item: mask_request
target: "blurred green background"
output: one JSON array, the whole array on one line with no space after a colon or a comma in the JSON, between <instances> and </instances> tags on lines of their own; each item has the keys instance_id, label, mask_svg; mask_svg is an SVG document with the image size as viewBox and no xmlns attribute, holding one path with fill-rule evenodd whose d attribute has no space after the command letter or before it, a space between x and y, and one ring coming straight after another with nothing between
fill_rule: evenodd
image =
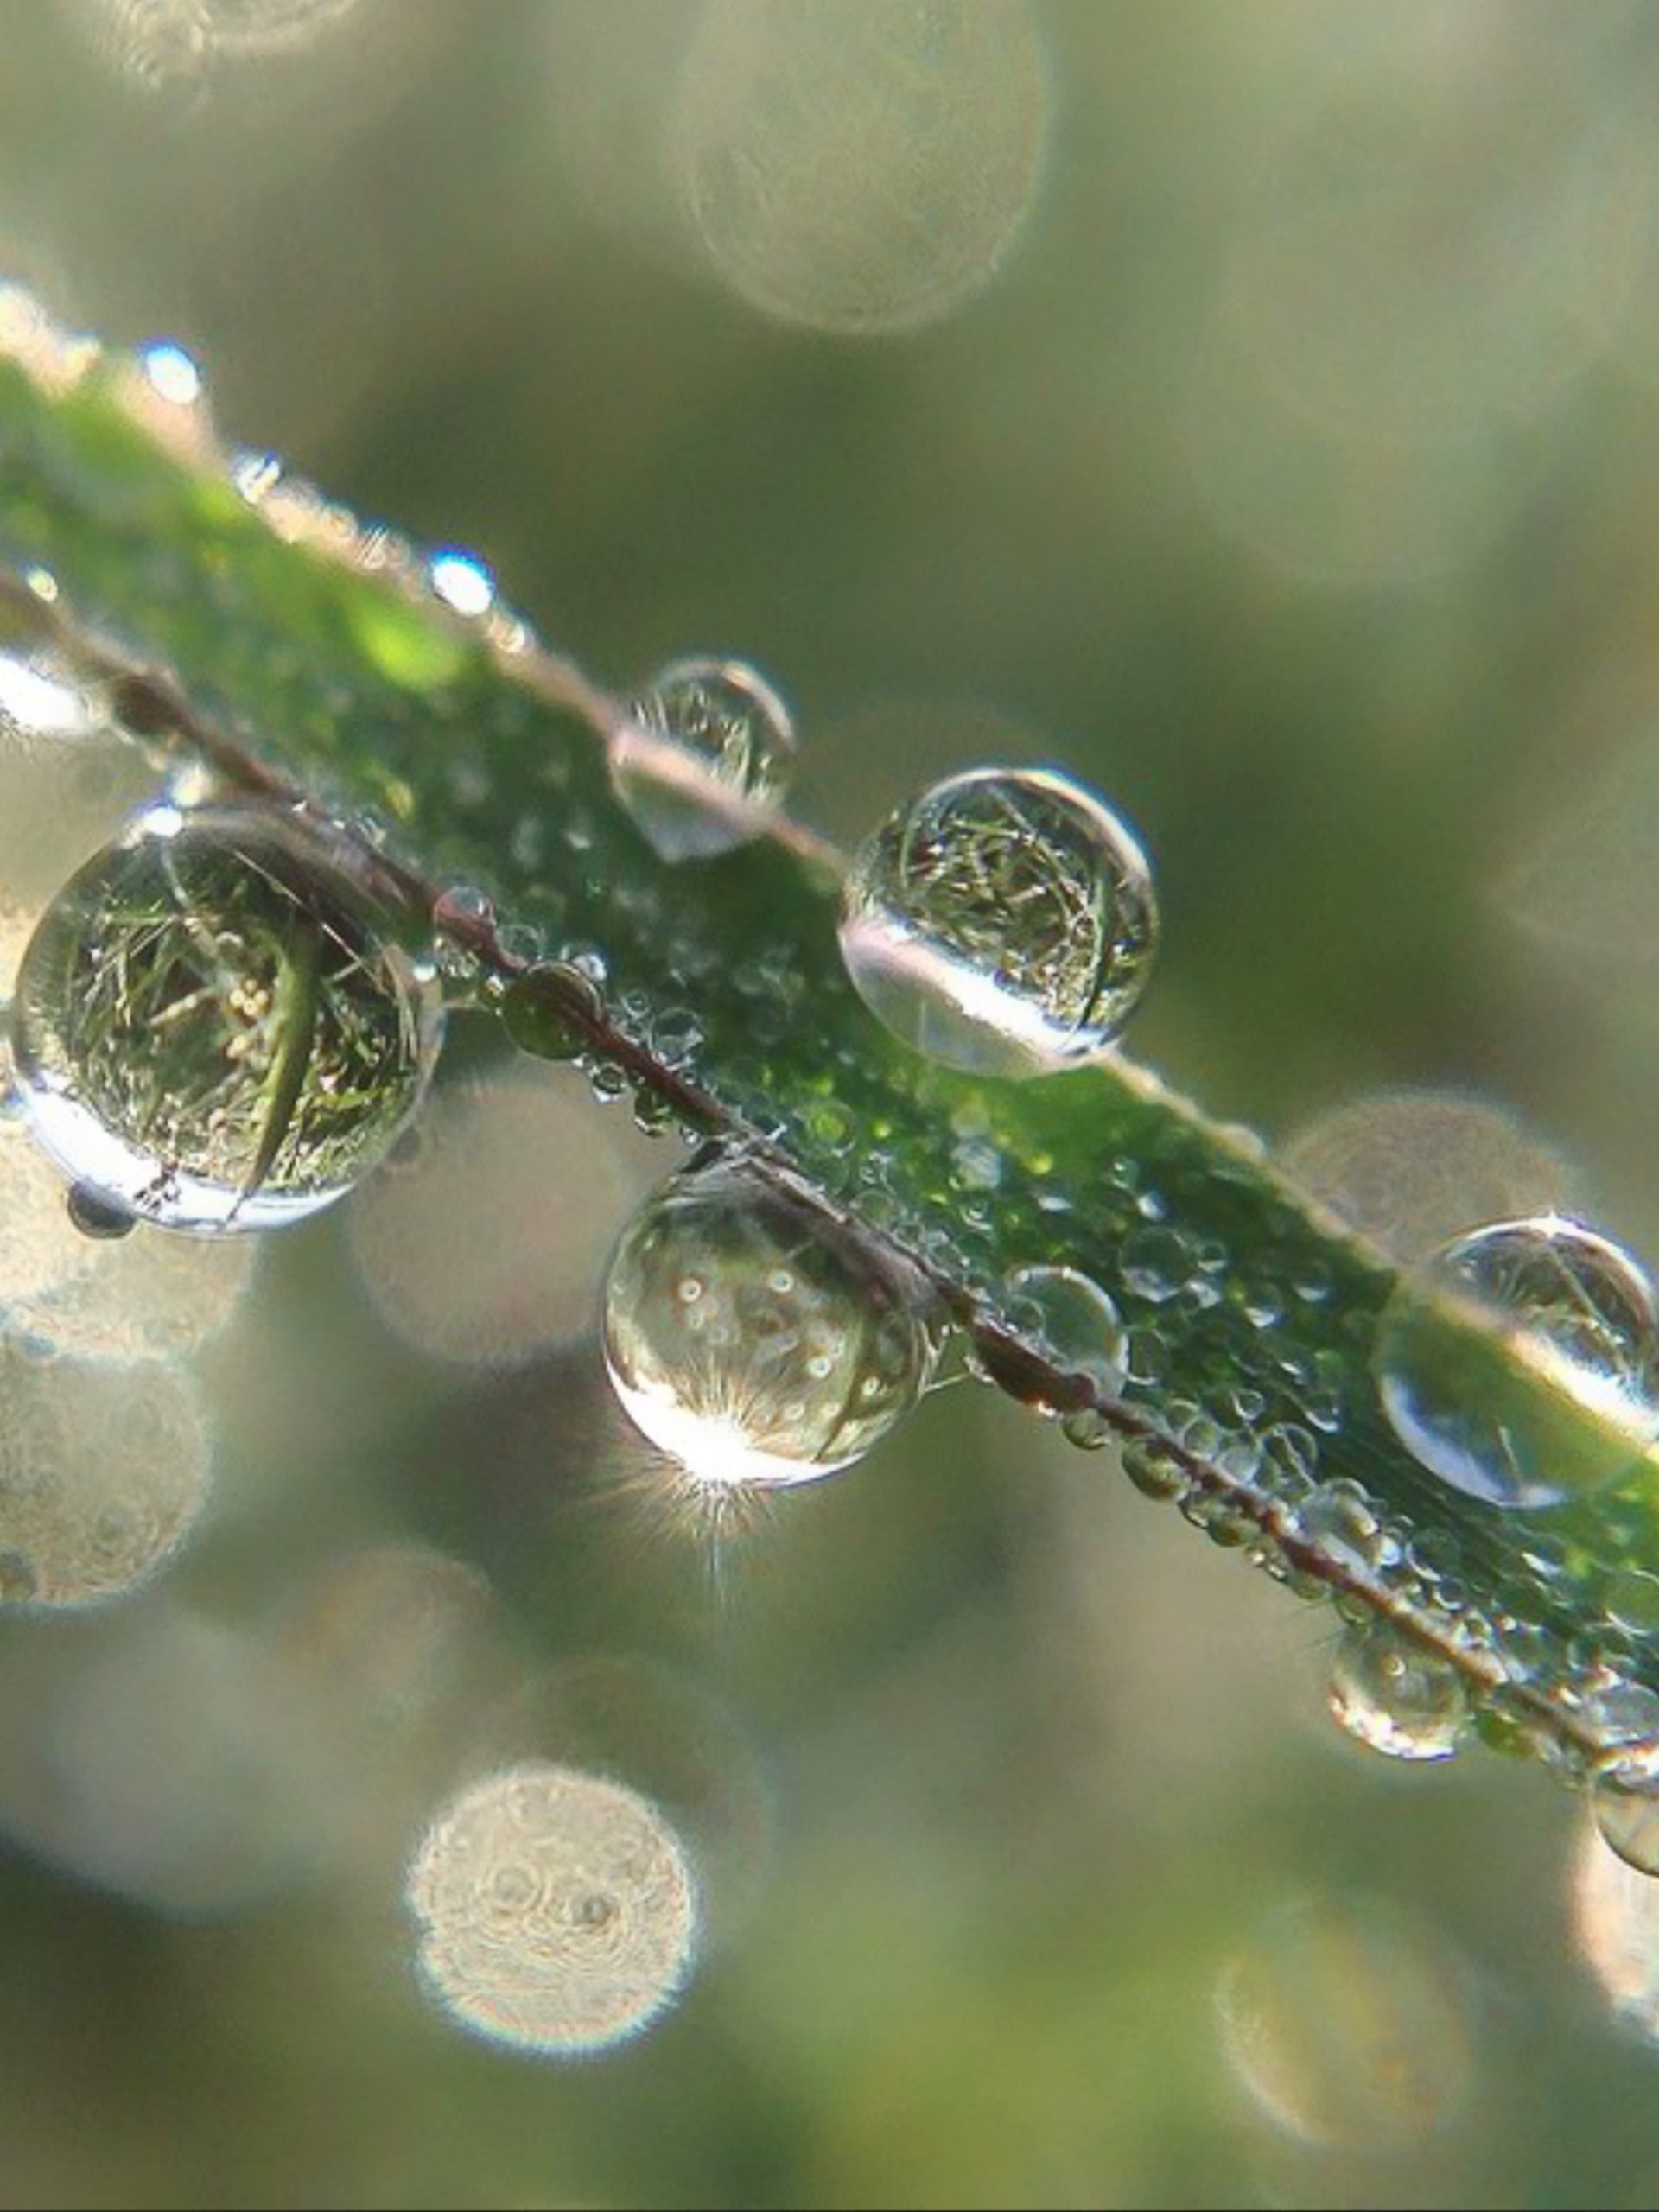
<instances>
[{"instance_id":1,"label":"blurred green background","mask_svg":"<svg viewBox=\"0 0 1659 2212\"><path fill-rule=\"evenodd\" d=\"M1659 1255L1650 1101L1659 1063L1659 15L1639 2L955 0L12 0L0 8L0 260L65 317L124 343L175 339L201 359L220 429L427 543L475 548L548 638L619 685L693 649L752 656L798 708L801 813L847 839L931 776L995 758L1064 761L1123 804L1158 858L1166 949L1132 1044L1214 1110L1288 1143L1345 1102L1411 1084L1494 1101L1538 1138L1463 1119L1448 1211L1484 1162L1505 1204L1573 1192L1637 1251ZM946 1390L867 1465L727 1541L678 1521L604 1390L592 1325L607 1243L670 1159L566 1077L505 1070L461 1019L427 1137L344 1208L223 1276L116 1288L172 1316L207 1404L213 1472L192 1544L165 1576L109 1606L5 1622L0 1646L0 2204L1652 2204L1659 2184L1659 1905L1580 1846L1573 1802L1540 1775L1471 1755L1453 1771L1395 1771L1344 1743L1320 1709L1334 1630L988 1391ZM465 1780L531 1757L614 1775L661 1805L696 1866L706 1925L681 2002L629 2045L563 2064L464 2037L421 1984L401 1872L425 1823ZM0 761L0 915L29 913L134 796L118 770ZM1398 1227L1452 1140L1413 1109L1300 1154Z\"/></svg>"}]
</instances>

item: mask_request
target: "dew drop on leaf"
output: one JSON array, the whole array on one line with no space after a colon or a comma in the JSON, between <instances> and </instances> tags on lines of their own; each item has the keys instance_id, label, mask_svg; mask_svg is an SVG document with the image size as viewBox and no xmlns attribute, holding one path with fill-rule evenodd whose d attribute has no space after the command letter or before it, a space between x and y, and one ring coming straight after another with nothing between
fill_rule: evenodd
<instances>
[{"instance_id":1,"label":"dew drop on leaf","mask_svg":"<svg viewBox=\"0 0 1659 2212\"><path fill-rule=\"evenodd\" d=\"M27 1120L38 1141L80 1193L167 1228L202 1235L286 1224L339 1198L386 1154L423 1095L436 1054L440 1018L429 979L400 939L391 917L325 839L274 807L229 806L187 814L158 805L82 868L48 908L22 958L13 1016L15 1065Z\"/></svg>"},{"instance_id":2,"label":"dew drop on leaf","mask_svg":"<svg viewBox=\"0 0 1659 2212\"><path fill-rule=\"evenodd\" d=\"M1659 1300L1648 1276L1619 1246L1575 1222L1554 1215L1493 1224L1453 1241L1398 1286L1385 1311L1377 1339L1376 1364L1382 1403L1397 1435L1421 1464L1459 1491L1498 1507L1540 1510L1599 1489L1627 1474L1659 1434Z\"/></svg>"},{"instance_id":3,"label":"dew drop on leaf","mask_svg":"<svg viewBox=\"0 0 1659 2212\"><path fill-rule=\"evenodd\" d=\"M1328 1696L1332 1717L1351 1737L1375 1751L1405 1761L1437 1762L1453 1756L1470 1726L1469 1700L1461 1677L1451 1663L1411 1641L1387 1623L1346 1631L1333 1662Z\"/></svg>"},{"instance_id":4,"label":"dew drop on leaf","mask_svg":"<svg viewBox=\"0 0 1659 2212\"><path fill-rule=\"evenodd\" d=\"M895 810L858 851L843 890L839 935L849 976L870 1009L906 1045L950 1066L986 1076L1033 1076L1084 1064L1103 1054L1142 994L1156 946L1157 913L1152 870L1134 831L1097 797L1071 778L1048 772L985 769L951 778Z\"/></svg>"},{"instance_id":5,"label":"dew drop on leaf","mask_svg":"<svg viewBox=\"0 0 1659 2212\"><path fill-rule=\"evenodd\" d=\"M779 1487L831 1475L859 1461L912 1409L931 1376L936 1353L915 1283L880 1251L816 1205L775 1183L747 1161L727 1160L678 1175L643 1209L620 1237L606 1285L604 1333L607 1369L624 1409L644 1434L704 1489Z\"/></svg>"},{"instance_id":6,"label":"dew drop on leaf","mask_svg":"<svg viewBox=\"0 0 1659 2212\"><path fill-rule=\"evenodd\" d=\"M1083 1271L1067 1266L1033 1266L1018 1269L1007 1279L1012 1317L1039 1342L1048 1357L1066 1373L1083 1376L1109 1398L1122 1394L1128 1357L1125 1333L1111 1297Z\"/></svg>"},{"instance_id":7,"label":"dew drop on leaf","mask_svg":"<svg viewBox=\"0 0 1659 2212\"><path fill-rule=\"evenodd\" d=\"M714 857L760 834L785 798L793 771L797 747L792 718L785 702L760 673L742 661L690 658L666 666L630 704L630 719L612 741L611 769L616 794L656 853L669 862Z\"/></svg>"}]
</instances>

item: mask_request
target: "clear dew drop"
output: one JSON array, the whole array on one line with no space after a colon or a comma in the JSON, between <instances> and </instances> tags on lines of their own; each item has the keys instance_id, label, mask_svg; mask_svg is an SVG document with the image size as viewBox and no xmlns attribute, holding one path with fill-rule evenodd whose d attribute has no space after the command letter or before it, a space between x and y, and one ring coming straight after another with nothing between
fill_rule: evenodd
<instances>
[{"instance_id":1,"label":"clear dew drop","mask_svg":"<svg viewBox=\"0 0 1659 2212\"><path fill-rule=\"evenodd\" d=\"M1627 1473L1659 1434L1659 1300L1645 1273L1616 1244L1568 1218L1548 1217L1494 1224L1453 1241L1397 1287L1385 1311L1377 1339L1376 1368L1382 1402L1396 1434L1421 1465L1460 1491L1501 1508L1543 1509L1600 1489Z\"/></svg>"},{"instance_id":2,"label":"clear dew drop","mask_svg":"<svg viewBox=\"0 0 1659 2212\"><path fill-rule=\"evenodd\" d=\"M622 1406L641 1433L705 1490L786 1486L841 1471L865 1456L914 1406L931 1377L937 1353L914 1282L882 1253L818 1208L739 1160L719 1160L671 1180L626 1229L611 1262L605 1293L604 1340L607 1370Z\"/></svg>"},{"instance_id":3,"label":"clear dew drop","mask_svg":"<svg viewBox=\"0 0 1659 2212\"><path fill-rule=\"evenodd\" d=\"M1659 1877L1659 1777L1640 1788L1610 1776L1599 1779L1592 1788L1591 1806L1598 1830L1607 1847L1629 1867L1649 1877Z\"/></svg>"},{"instance_id":4,"label":"clear dew drop","mask_svg":"<svg viewBox=\"0 0 1659 2212\"><path fill-rule=\"evenodd\" d=\"M624 806L658 855L671 863L717 856L762 833L783 801L792 774L798 743L789 709L765 677L746 662L692 658L665 667L630 703L630 721L612 737L611 767L613 786Z\"/></svg>"},{"instance_id":5,"label":"clear dew drop","mask_svg":"<svg viewBox=\"0 0 1659 2212\"><path fill-rule=\"evenodd\" d=\"M160 398L173 405L186 409L198 404L203 394L203 380L200 366L185 349L175 342L164 341L150 345L139 354L139 366L147 384Z\"/></svg>"},{"instance_id":6,"label":"clear dew drop","mask_svg":"<svg viewBox=\"0 0 1659 2212\"><path fill-rule=\"evenodd\" d=\"M1046 1355L1067 1374L1085 1376L1105 1396L1115 1398L1122 1394L1128 1360L1126 1338L1116 1308L1109 1294L1084 1272L1065 1266L1034 1266L1018 1269L1007 1278L1011 1318L1039 1342Z\"/></svg>"},{"instance_id":7,"label":"clear dew drop","mask_svg":"<svg viewBox=\"0 0 1659 2212\"><path fill-rule=\"evenodd\" d=\"M48 908L23 957L11 1021L16 1073L29 1127L87 1207L91 1200L168 1228L200 1235L287 1224L340 1198L389 1151L423 1093L437 1051L440 1019L429 978L400 942L392 918L351 869L346 849L275 808L248 805L181 812L156 806L81 868Z\"/></svg>"},{"instance_id":8,"label":"clear dew drop","mask_svg":"<svg viewBox=\"0 0 1659 2212\"><path fill-rule=\"evenodd\" d=\"M487 566L474 556L458 550L444 550L432 556L427 575L435 597L464 618L477 620L487 614L495 602L495 582Z\"/></svg>"},{"instance_id":9,"label":"clear dew drop","mask_svg":"<svg viewBox=\"0 0 1659 2212\"><path fill-rule=\"evenodd\" d=\"M1405 1761L1439 1762L1454 1755L1471 1726L1470 1701L1461 1676L1450 1662L1417 1644L1386 1623L1346 1631L1334 1660L1328 1693L1329 1709L1338 1724L1353 1739L1383 1755Z\"/></svg>"},{"instance_id":10,"label":"clear dew drop","mask_svg":"<svg viewBox=\"0 0 1659 2212\"><path fill-rule=\"evenodd\" d=\"M1158 918L1151 868L1132 830L1096 796L1068 777L1048 772L985 769L950 778L894 811L856 854L843 889L839 938L849 977L872 1012L907 1046L949 1065L980 1075L1027 1077L1065 1069L1102 1056L1143 991L1155 949Z\"/></svg>"}]
</instances>

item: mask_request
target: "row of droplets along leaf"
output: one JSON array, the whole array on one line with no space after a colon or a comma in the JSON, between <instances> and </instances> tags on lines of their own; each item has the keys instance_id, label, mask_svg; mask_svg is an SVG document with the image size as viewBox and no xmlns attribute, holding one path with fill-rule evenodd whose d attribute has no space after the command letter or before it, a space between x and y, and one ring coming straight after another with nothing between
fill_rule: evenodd
<instances>
[{"instance_id":1,"label":"row of droplets along leaf","mask_svg":"<svg viewBox=\"0 0 1659 2212\"><path fill-rule=\"evenodd\" d=\"M352 848L270 808L153 808L64 891L23 962L13 1032L32 1123L46 1147L73 1174L79 1226L100 1233L144 1215L201 1233L300 1218L353 1184L385 1149L420 1099L436 1050L431 968L410 954L353 871ZM613 1257L606 1302L607 1364L634 1421L690 1478L707 1486L780 1484L837 1471L856 1461L910 1409L931 1379L937 1337L917 1281L893 1268L868 1242L741 1163L722 1160L676 1182L632 1225ZM1623 1472L1651 1439L1656 1341L1652 1289L1624 1254L1571 1223L1509 1224L1458 1240L1384 1317L1382 1393L1391 1419L1416 1456L1446 1480L1493 1503L1535 1508ZM1000 1001L1015 991L1012 962L997 958L995 884L1009 880L1014 912L1044 901L1032 887L1040 853L1005 849L1028 819L1029 794L994 772L963 779L972 800L964 816L933 795L882 830L854 873L846 910L863 918L871 878L887 881L885 941L927 908L948 939L963 884L967 925L894 999L885 960L878 993L918 1043L985 1059L987 1021L963 1015L959 976L990 969ZM1351 1634L1333 1677L1332 1709L1360 1740L1409 1758L1441 1758L1471 1725L1463 1675L1384 1625ZM1077 1441L1104 1440L1099 1402L1126 1389L1146 1344L1133 1348L1109 1294L1078 1269L1025 1268L1009 1278L1013 1316L1096 1406L1076 1408L1067 1423ZM1253 1483L1267 1460L1280 1488L1308 1490L1303 1531L1382 1564L1389 1548L1361 1497L1321 1493L1306 1472L1317 1445L1292 1423L1256 1445L1259 1392L1234 1391L1231 1410L1245 1427L1231 1440L1196 1408L1180 1440ZM1452 1340L1465 1363L1478 1354L1489 1400L1519 1353L1601 1417L1580 1438L1590 1455L1569 1474L1559 1439L1522 1417L1548 1415L1554 1401L1481 1403L1481 1389L1454 1394L1437 1364L1447 1356L1434 1325L1460 1300L1467 1339ZM691 734L678 801L710 760L749 761L685 671L774 713L775 694L728 664L683 664L660 695L691 700ZM1171 1294L1175 1256L1154 1233L1125 1267L1126 1280L1154 1305ZM1231 1505L1184 1495L1185 1509L1219 1541L1255 1545L1260 1529ZM509 1027L529 1049L556 1056L581 1045L568 1030L525 1026L529 994L506 994ZM1031 1072L1031 1038L1065 1033L1047 1006L1014 1022L1009 1071ZM1184 1494L1180 1471L1153 1446L1133 1456L1145 1487ZM1076 934L1050 925L1035 992L1052 991L1056 955ZM1617 1840L1644 1799L1623 1760ZM950 830L989 836L985 868L953 851ZM482 918L482 902L457 893L443 903L451 919ZM1045 811L1071 803L1058 778L1038 785ZM902 856L913 852L923 892L906 895ZM1150 878L1142 868L1132 896L1150 914ZM674 830L675 856L709 855ZM652 715L660 744L671 728L659 705Z\"/></svg>"},{"instance_id":2,"label":"row of droplets along leaf","mask_svg":"<svg viewBox=\"0 0 1659 2212\"><path fill-rule=\"evenodd\" d=\"M1263 1168L1255 1143L1207 1127L1146 1074L1103 1052L1104 1029L1067 1033L1104 1074L1087 1161L1036 1084L967 1090L931 1059L875 1055L866 1040L840 1034L815 1070L807 1009L828 980L818 946L775 889L780 865L824 874L825 855L786 823L745 848L759 857L748 884L715 870L718 904L686 888L701 870L633 868L604 820L624 728L650 762L650 711L615 709L501 607L483 564L457 552L423 563L395 533L364 528L261 455L233 467L238 504L285 540L375 585L347 598L353 647L411 710L377 720L385 741L336 780L327 757L358 680L327 635L264 634L234 556L213 570L215 697L243 648L288 696L311 791L350 815L375 837L435 865L490 842L512 875L518 960L551 945L576 960L532 993L535 1021L554 1008L580 1045L595 1038L572 980L605 988L606 1050L585 1054L601 1095L624 1094L644 1065L660 1096L668 1072L649 1059L656 1025L696 1035L668 1110L694 1122L779 1139L830 1209L890 1234L935 1281L967 1290L983 1363L1028 1397L1050 1392L1079 1440L1094 1441L1099 1408L1007 1324L1022 1273L1110 1234L1114 1266L1058 1269L1093 1283L1124 1315L1123 1428L1155 1438L1143 1456L1202 1473L1191 1510L1226 1541L1255 1529L1267 1565L1292 1477L1325 1501L1291 1576L1355 1586L1471 1667L1509 1640L1514 1674L1593 1745L1601 1738L1585 1718L1601 1678L1643 1658L1642 1634L1614 1605L1611 1586L1649 1581L1640 1488L1619 1480L1598 1495L1594 1542L1567 1525L1517 1543L1497 1537L1489 1502L1448 1512L1443 1468L1421 1488L1391 1472L1386 1510L1355 1476L1380 1461L1380 1402L1357 1388L1393 1278L1351 1239L1310 1260L1306 1209ZM54 332L35 312L7 317L0 338L41 395L45 434L29 461L60 495L30 517L19 551L41 552L87 481L76 423L108 426L98 348ZM912 946L904 914L892 955L873 963L868 996L893 1008L906 1044L921 1016L946 1055L1033 1071L1074 1064L1047 1022L999 1039L953 988L960 944ZM552 705L607 739L596 785L577 748L550 749L536 790L518 786L507 808L491 763L467 748L467 632L484 639L493 667L516 676L530 717ZM199 388L154 359L115 379L118 406L189 468L213 461ZM994 918L998 883L1024 894L1005 813L963 881L930 856L925 828L934 793L918 804L922 937L964 895L967 916ZM892 1107L915 1104L953 1136L938 1185L918 1184ZM1498 1555L1537 1600L1535 1621L1469 1604ZM448 779L456 833L427 810L424 768L436 741L455 743ZM454 630L405 615L384 583L436 596L457 619ZM136 528L163 526L160 463L149 493L127 493ZM1204 1233L1228 1195L1254 1215L1243 1236ZM721 960L719 944L763 915L753 957ZM758 828L753 810L730 789L709 810ZM1071 974L1049 938L1026 977ZM491 693L499 740L517 728L512 696ZM106 604L132 574L130 563L92 578ZM715 976L735 986L742 1026L734 1031L729 993L702 993ZM964 931L970 975L984 944Z\"/></svg>"}]
</instances>

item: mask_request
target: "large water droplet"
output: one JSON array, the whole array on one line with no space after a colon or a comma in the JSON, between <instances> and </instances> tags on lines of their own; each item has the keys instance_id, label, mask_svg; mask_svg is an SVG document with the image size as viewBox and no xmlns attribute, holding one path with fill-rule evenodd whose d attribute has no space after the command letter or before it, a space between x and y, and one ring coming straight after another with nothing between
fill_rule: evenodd
<instances>
[{"instance_id":1,"label":"large water droplet","mask_svg":"<svg viewBox=\"0 0 1659 2212\"><path fill-rule=\"evenodd\" d=\"M715 856L762 833L781 803L792 772L797 746L791 717L784 702L760 672L741 661L696 658L665 667L630 706L631 721L612 740L611 765L614 788L638 826L660 856L671 862Z\"/></svg>"},{"instance_id":2,"label":"large water droplet","mask_svg":"<svg viewBox=\"0 0 1659 2212\"><path fill-rule=\"evenodd\" d=\"M1332 1667L1328 1699L1333 1717L1351 1737L1372 1750L1404 1761L1443 1761L1455 1753L1470 1724L1469 1699L1462 1679L1453 1665L1410 1640L1385 1622L1367 1628L1350 1630L1344 1636Z\"/></svg>"},{"instance_id":3,"label":"large water droplet","mask_svg":"<svg viewBox=\"0 0 1659 2212\"><path fill-rule=\"evenodd\" d=\"M644 1434L709 1489L791 1484L831 1474L858 1461L914 1407L933 1371L935 1351L915 1283L880 1251L823 1211L740 1160L723 1160L674 1179L625 1230L611 1263L606 1292L605 1344L608 1371L624 1408Z\"/></svg>"},{"instance_id":4,"label":"large water droplet","mask_svg":"<svg viewBox=\"0 0 1659 2212\"><path fill-rule=\"evenodd\" d=\"M1600 1488L1627 1472L1659 1433L1659 1300L1648 1277L1618 1246L1569 1219L1550 1216L1491 1225L1453 1242L1398 1287L1383 1315L1376 1351L1382 1402L1400 1439L1423 1465L1459 1491L1497 1506L1537 1510Z\"/></svg>"},{"instance_id":5,"label":"large water droplet","mask_svg":"<svg viewBox=\"0 0 1659 2212\"><path fill-rule=\"evenodd\" d=\"M1116 1306L1108 1294L1086 1274L1067 1266L1035 1266L1018 1269L1007 1279L1014 1319L1031 1332L1056 1364L1067 1374L1086 1376L1105 1396L1116 1398L1122 1393L1128 1358L1126 1337Z\"/></svg>"},{"instance_id":6,"label":"large water droplet","mask_svg":"<svg viewBox=\"0 0 1659 2212\"><path fill-rule=\"evenodd\" d=\"M385 1154L423 1094L436 1052L439 1016L429 982L398 939L391 917L348 868L344 854L274 808L227 807L188 815L157 806L81 868L48 908L23 956L13 1019L16 1071L30 1128L74 1185L164 1227L200 1234L291 1223L340 1197Z\"/></svg>"},{"instance_id":7,"label":"large water droplet","mask_svg":"<svg viewBox=\"0 0 1659 2212\"><path fill-rule=\"evenodd\" d=\"M1031 1077L1099 1058L1141 995L1156 945L1157 916L1151 868L1132 830L1095 795L1069 778L1048 772L988 769L954 777L895 810L858 852L843 889L840 941L850 978L870 1008L904 1043L952 1066L981 1074Z\"/></svg>"}]
</instances>

